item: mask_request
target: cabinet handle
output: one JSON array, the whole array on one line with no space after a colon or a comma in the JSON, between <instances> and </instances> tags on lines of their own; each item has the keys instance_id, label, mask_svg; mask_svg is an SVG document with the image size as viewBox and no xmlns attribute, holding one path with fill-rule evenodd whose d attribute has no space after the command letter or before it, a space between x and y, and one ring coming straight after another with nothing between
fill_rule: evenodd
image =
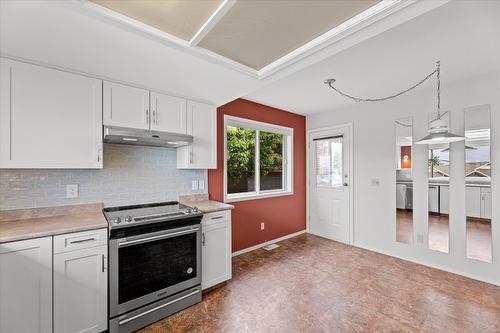
<instances>
[{"instance_id":1,"label":"cabinet handle","mask_svg":"<svg viewBox=\"0 0 500 333\"><path fill-rule=\"evenodd\" d=\"M202 245L205 246L205 233L202 233Z\"/></svg>"},{"instance_id":2,"label":"cabinet handle","mask_svg":"<svg viewBox=\"0 0 500 333\"><path fill-rule=\"evenodd\" d=\"M102 150L100 147L97 152L97 162L99 163L102 159Z\"/></svg>"},{"instance_id":3,"label":"cabinet handle","mask_svg":"<svg viewBox=\"0 0 500 333\"><path fill-rule=\"evenodd\" d=\"M104 254L102 256L102 272L105 272L105 260L106 258Z\"/></svg>"},{"instance_id":4,"label":"cabinet handle","mask_svg":"<svg viewBox=\"0 0 500 333\"><path fill-rule=\"evenodd\" d=\"M70 241L70 244L75 244L87 242L91 241L95 241L96 240L93 236L92 238L88 238L79 240Z\"/></svg>"},{"instance_id":5,"label":"cabinet handle","mask_svg":"<svg viewBox=\"0 0 500 333\"><path fill-rule=\"evenodd\" d=\"M211 218L212 220L221 219L224 217L222 216L216 216Z\"/></svg>"},{"instance_id":6,"label":"cabinet handle","mask_svg":"<svg viewBox=\"0 0 500 333\"><path fill-rule=\"evenodd\" d=\"M149 115L149 110L147 109L145 110L146 114L146 124L149 124L150 120Z\"/></svg>"},{"instance_id":7,"label":"cabinet handle","mask_svg":"<svg viewBox=\"0 0 500 333\"><path fill-rule=\"evenodd\" d=\"M189 163L192 164L193 164L193 153L191 150L189 153Z\"/></svg>"},{"instance_id":8,"label":"cabinet handle","mask_svg":"<svg viewBox=\"0 0 500 333\"><path fill-rule=\"evenodd\" d=\"M158 124L157 114L156 110L152 110L152 123L154 124Z\"/></svg>"}]
</instances>

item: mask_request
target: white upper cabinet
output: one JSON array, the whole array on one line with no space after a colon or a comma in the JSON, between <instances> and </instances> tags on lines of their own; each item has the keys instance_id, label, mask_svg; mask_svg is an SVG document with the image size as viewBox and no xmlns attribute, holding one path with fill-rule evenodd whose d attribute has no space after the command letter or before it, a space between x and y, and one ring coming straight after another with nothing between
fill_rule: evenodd
<instances>
[{"instance_id":1,"label":"white upper cabinet","mask_svg":"<svg viewBox=\"0 0 500 333\"><path fill-rule=\"evenodd\" d=\"M0 89L0 168L102 168L102 81L84 76L1 58Z\"/></svg>"},{"instance_id":2,"label":"white upper cabinet","mask_svg":"<svg viewBox=\"0 0 500 333\"><path fill-rule=\"evenodd\" d=\"M157 131L186 134L187 128L187 118L186 99L153 92L151 92L151 98L150 102L151 108L151 130Z\"/></svg>"},{"instance_id":3,"label":"white upper cabinet","mask_svg":"<svg viewBox=\"0 0 500 333\"><path fill-rule=\"evenodd\" d=\"M39 333L52 333L52 237L41 238L0 244L0 332Z\"/></svg>"},{"instance_id":4,"label":"white upper cabinet","mask_svg":"<svg viewBox=\"0 0 500 333\"><path fill-rule=\"evenodd\" d=\"M133 128L149 130L150 117L149 98L149 91L133 87L115 83L104 81L103 92L103 124L109 126Z\"/></svg>"},{"instance_id":5,"label":"white upper cabinet","mask_svg":"<svg viewBox=\"0 0 500 333\"><path fill-rule=\"evenodd\" d=\"M212 105L197 102L187 101L187 134L193 135L193 143L188 146L178 148L177 153L177 167L181 169L215 169L217 166L216 156L217 144L217 130L216 107Z\"/></svg>"}]
</instances>

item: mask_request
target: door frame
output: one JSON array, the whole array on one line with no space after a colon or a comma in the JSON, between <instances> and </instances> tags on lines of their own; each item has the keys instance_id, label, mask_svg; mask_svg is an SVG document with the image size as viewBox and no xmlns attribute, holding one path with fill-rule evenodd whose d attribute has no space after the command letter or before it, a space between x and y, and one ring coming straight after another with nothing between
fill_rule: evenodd
<instances>
[{"instance_id":1,"label":"door frame","mask_svg":"<svg viewBox=\"0 0 500 333\"><path fill-rule=\"evenodd\" d=\"M311 177L310 172L310 154L311 142L310 138L312 134L325 131L335 131L344 128L348 128L349 152L348 151L349 159L349 187L348 185L349 193L349 238L347 244L352 245L354 244L354 200L353 192L354 186L353 157L353 126L352 122L331 126L306 130L306 198L306 232L310 233L310 222L311 217L310 210L311 195L310 186Z\"/></svg>"}]
</instances>

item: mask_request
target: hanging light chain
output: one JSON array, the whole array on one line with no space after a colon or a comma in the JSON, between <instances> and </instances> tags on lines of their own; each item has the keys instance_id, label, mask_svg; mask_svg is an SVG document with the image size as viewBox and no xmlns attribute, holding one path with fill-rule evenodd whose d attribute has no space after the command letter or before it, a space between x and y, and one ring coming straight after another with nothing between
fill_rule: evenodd
<instances>
[{"instance_id":1,"label":"hanging light chain","mask_svg":"<svg viewBox=\"0 0 500 333\"><path fill-rule=\"evenodd\" d=\"M332 85L337 81L334 79L328 79L323 82L328 85L339 94L356 102L379 102L384 101L395 98L408 92L414 89L422 84L430 78L435 74L437 74L437 91L438 113L438 119L441 117L440 112L440 61L436 61L436 69L430 73L424 78L418 82L407 89L395 94L389 96L378 98L362 98L353 96L348 94L341 91L337 88Z\"/></svg>"}]
</instances>

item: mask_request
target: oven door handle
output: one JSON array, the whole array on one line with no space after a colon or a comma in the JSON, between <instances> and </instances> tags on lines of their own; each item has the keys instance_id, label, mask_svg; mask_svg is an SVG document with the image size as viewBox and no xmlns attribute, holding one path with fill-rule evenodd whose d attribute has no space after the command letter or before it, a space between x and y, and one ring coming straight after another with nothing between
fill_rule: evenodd
<instances>
[{"instance_id":1,"label":"oven door handle","mask_svg":"<svg viewBox=\"0 0 500 333\"><path fill-rule=\"evenodd\" d=\"M119 326L123 325L129 322L144 316L150 313L175 303L192 296L197 294L201 291L197 290L196 290L192 292L182 296L178 298L161 305L148 310L144 312L138 314L129 318L124 319L119 321Z\"/></svg>"},{"instance_id":2,"label":"oven door handle","mask_svg":"<svg viewBox=\"0 0 500 333\"><path fill-rule=\"evenodd\" d=\"M182 235L191 233L196 232L200 229L198 228L192 228L192 229L181 231L168 233L154 236L137 239L118 242L118 247L122 247L137 244L143 243L156 240Z\"/></svg>"}]
</instances>

